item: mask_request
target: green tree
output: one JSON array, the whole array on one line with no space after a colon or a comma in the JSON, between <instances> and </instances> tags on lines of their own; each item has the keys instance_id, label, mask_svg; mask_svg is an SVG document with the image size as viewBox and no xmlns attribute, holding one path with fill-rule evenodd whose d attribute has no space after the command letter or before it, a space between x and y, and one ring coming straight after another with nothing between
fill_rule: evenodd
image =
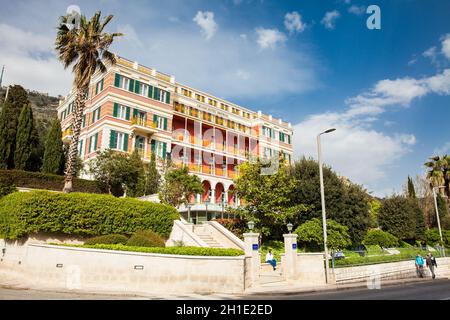
<instances>
[{"instance_id":1,"label":"green tree","mask_svg":"<svg viewBox=\"0 0 450 320\"><path fill-rule=\"evenodd\" d=\"M414 186L412 179L408 176L407 188L408 190L408 197L412 198L416 198L416 194Z\"/></svg>"},{"instance_id":2,"label":"green tree","mask_svg":"<svg viewBox=\"0 0 450 320\"><path fill-rule=\"evenodd\" d=\"M156 164L156 158L154 153L152 153L151 156L151 160L149 164L146 169L145 175L145 179L144 194L146 195L150 195L158 193L160 182L161 177L157 169Z\"/></svg>"},{"instance_id":3,"label":"green tree","mask_svg":"<svg viewBox=\"0 0 450 320\"><path fill-rule=\"evenodd\" d=\"M114 151L109 149L107 149L99 153L95 158L90 160L89 167L89 171L100 185L103 188L115 196L121 196L125 190L128 196L136 196L138 189L137 191L138 182L142 175L142 160L137 161L136 156Z\"/></svg>"},{"instance_id":4,"label":"green tree","mask_svg":"<svg viewBox=\"0 0 450 320\"><path fill-rule=\"evenodd\" d=\"M2 108L2 111L0 115L0 168L10 169L14 169L14 159L16 143L17 129L19 119L19 115L24 105L28 105L29 103L25 89L18 85L10 86L8 97Z\"/></svg>"},{"instance_id":5,"label":"green tree","mask_svg":"<svg viewBox=\"0 0 450 320\"><path fill-rule=\"evenodd\" d=\"M374 198L369 202L370 220L371 218L370 227L372 228L376 228L379 226L378 221L378 214L381 207L381 203L378 199Z\"/></svg>"},{"instance_id":6,"label":"green tree","mask_svg":"<svg viewBox=\"0 0 450 320\"><path fill-rule=\"evenodd\" d=\"M194 195L203 193L203 187L201 181L199 177L195 175L190 175L188 168L185 166L181 168L176 168L168 169L165 174L163 183L160 190L159 195L160 200L165 204L169 204L175 207L179 207L182 204L187 204L190 198Z\"/></svg>"},{"instance_id":7,"label":"green tree","mask_svg":"<svg viewBox=\"0 0 450 320\"><path fill-rule=\"evenodd\" d=\"M25 105L22 109L20 115L17 129L14 159L15 168L21 170L34 171L38 171L40 167L40 160L38 152L39 144L39 137L34 125L33 113L30 105Z\"/></svg>"},{"instance_id":8,"label":"green tree","mask_svg":"<svg viewBox=\"0 0 450 320\"><path fill-rule=\"evenodd\" d=\"M450 216L448 208L445 200L441 195L437 194L436 199L439 215L441 227L444 229L449 229L450 231ZM435 226L437 226L437 218L434 219L436 220ZM434 216L436 217L436 214L434 209Z\"/></svg>"},{"instance_id":9,"label":"green tree","mask_svg":"<svg viewBox=\"0 0 450 320\"><path fill-rule=\"evenodd\" d=\"M60 18L56 40L56 48L59 58L65 69L73 64L74 83L76 91L75 106L74 114L72 122L73 135L70 143L65 173L65 185L63 191L67 193L72 191L72 180L75 173L75 166L78 153L78 146L83 114L90 84L92 75L98 70L104 74L107 70L104 63L109 63L114 64L116 61L115 55L108 50L115 37L123 35L119 33L104 33L104 29L114 16L109 15L101 23L101 12L96 12L89 22L83 14L80 19L80 25L76 28L68 28L69 16L64 16Z\"/></svg>"},{"instance_id":10,"label":"green tree","mask_svg":"<svg viewBox=\"0 0 450 320\"><path fill-rule=\"evenodd\" d=\"M398 238L402 240L414 240L423 238L424 230L425 229L424 224L423 214L418 205L417 201L398 195L393 196L383 200L378 217L380 227Z\"/></svg>"},{"instance_id":11,"label":"green tree","mask_svg":"<svg viewBox=\"0 0 450 320\"><path fill-rule=\"evenodd\" d=\"M352 183L345 179L339 177L330 167L324 166L323 170L326 210L327 216L335 221L348 227L352 242L356 244L361 242L370 224L369 197L367 193L363 188ZM298 217L300 223L316 218L321 217L322 212L318 162L314 160L303 157L293 165L291 176L294 178L294 189L292 195L294 203L306 205L309 209Z\"/></svg>"},{"instance_id":12,"label":"green tree","mask_svg":"<svg viewBox=\"0 0 450 320\"><path fill-rule=\"evenodd\" d=\"M144 166L139 152L135 149L133 153L128 158L130 170L133 170L134 172L135 179L128 179L126 183L125 182L126 188L127 196L134 197L141 197L144 193L144 182L145 178L144 171Z\"/></svg>"},{"instance_id":13,"label":"green tree","mask_svg":"<svg viewBox=\"0 0 450 320\"><path fill-rule=\"evenodd\" d=\"M292 200L292 195L295 188L295 182L290 175L290 170L283 162L279 163L279 169L273 174L262 174L263 164L259 160L255 163L245 162L239 166L239 175L235 180L235 190L237 196L245 201L245 206L235 210L230 211L244 218L248 221L254 220L256 229L260 231L262 235L276 239L280 239L282 234L285 229L288 221L298 226L297 218L307 209L303 204L296 205Z\"/></svg>"},{"instance_id":14,"label":"green tree","mask_svg":"<svg viewBox=\"0 0 450 320\"><path fill-rule=\"evenodd\" d=\"M64 152L63 147L61 127L60 123L58 119L54 119L51 127L47 134L46 141L45 139L44 153L42 169L43 172L57 174L62 174L64 166Z\"/></svg>"},{"instance_id":15,"label":"green tree","mask_svg":"<svg viewBox=\"0 0 450 320\"><path fill-rule=\"evenodd\" d=\"M323 230L322 221L316 217L299 226L293 233L299 234L297 240L299 244L312 251L323 251ZM327 246L329 249L334 251L346 248L351 245L351 240L348 232L348 228L330 219L327 219Z\"/></svg>"}]
</instances>

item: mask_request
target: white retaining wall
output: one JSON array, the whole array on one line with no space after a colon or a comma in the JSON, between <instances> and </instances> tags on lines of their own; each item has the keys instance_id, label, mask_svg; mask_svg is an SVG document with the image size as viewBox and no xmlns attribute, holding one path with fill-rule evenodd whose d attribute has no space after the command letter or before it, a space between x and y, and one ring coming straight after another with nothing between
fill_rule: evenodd
<instances>
[{"instance_id":1,"label":"white retaining wall","mask_svg":"<svg viewBox=\"0 0 450 320\"><path fill-rule=\"evenodd\" d=\"M135 293L243 293L246 280L246 256L230 257L214 257L173 255L142 253L57 246L40 244L3 243L0 239L1 248L5 248L5 253L0 253L0 279L8 279L8 277L20 278L24 285L30 284L34 287L54 289L75 289L99 292L105 291L109 292L116 291Z\"/></svg>"}]
</instances>

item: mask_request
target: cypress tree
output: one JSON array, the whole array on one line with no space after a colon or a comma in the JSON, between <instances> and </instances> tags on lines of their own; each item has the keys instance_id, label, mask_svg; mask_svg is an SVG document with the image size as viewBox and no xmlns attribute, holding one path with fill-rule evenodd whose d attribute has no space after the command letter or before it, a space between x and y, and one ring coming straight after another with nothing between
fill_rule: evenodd
<instances>
[{"instance_id":1,"label":"cypress tree","mask_svg":"<svg viewBox=\"0 0 450 320\"><path fill-rule=\"evenodd\" d=\"M416 198L416 195L414 185L412 180L408 175L407 189L408 187L408 197L411 198Z\"/></svg>"},{"instance_id":2,"label":"cypress tree","mask_svg":"<svg viewBox=\"0 0 450 320\"><path fill-rule=\"evenodd\" d=\"M15 85L10 87L7 101L4 103L0 117L0 168L13 169L14 167L14 159L16 140L18 121L20 112L24 105L28 105L27 92L20 85Z\"/></svg>"},{"instance_id":3,"label":"cypress tree","mask_svg":"<svg viewBox=\"0 0 450 320\"><path fill-rule=\"evenodd\" d=\"M52 125L46 137L44 154L42 170L43 172L57 174L62 174L62 171L64 159L64 155L62 139L62 135L61 126L59 120L55 119L52 123Z\"/></svg>"},{"instance_id":4,"label":"cypress tree","mask_svg":"<svg viewBox=\"0 0 450 320\"><path fill-rule=\"evenodd\" d=\"M23 170L29 170L38 169L40 165L35 162L38 161L37 151L39 142L39 137L34 125L33 115L31 106L28 104L23 107L19 117L19 119L16 136L16 143L14 157L14 165L16 169Z\"/></svg>"},{"instance_id":5,"label":"cypress tree","mask_svg":"<svg viewBox=\"0 0 450 320\"><path fill-rule=\"evenodd\" d=\"M148 195L156 194L158 192L160 181L160 175L156 167L156 162L155 153L151 153L151 161L148 166L147 173L146 171L145 186L145 194Z\"/></svg>"}]
</instances>

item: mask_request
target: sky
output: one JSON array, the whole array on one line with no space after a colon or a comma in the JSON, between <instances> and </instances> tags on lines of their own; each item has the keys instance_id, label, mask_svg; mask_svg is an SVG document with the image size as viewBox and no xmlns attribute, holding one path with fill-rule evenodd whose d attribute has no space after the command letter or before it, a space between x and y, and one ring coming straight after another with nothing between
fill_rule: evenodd
<instances>
[{"instance_id":1,"label":"sky","mask_svg":"<svg viewBox=\"0 0 450 320\"><path fill-rule=\"evenodd\" d=\"M69 91L72 79L70 70L64 70L54 54L54 41L58 17L65 14L69 5L77 5L88 18L99 9L105 15L113 13L114 17L106 31L125 33L111 48L115 53L174 76L176 80L253 110L258 110L290 122L294 130L294 158L304 156L317 158L316 135L331 126L338 130L322 137L323 161L338 173L365 187L373 195L383 197L402 190L408 176L423 175L426 170L423 164L431 155L450 153L450 5L447 0L404 0L374 1L352 0L307 0L285 1L268 0L178 1L124 1L114 0L82 1L72 0L12 1L0 0L0 65L7 65L3 85L19 83L27 88L62 96ZM366 12L370 4L380 7L381 29L368 29L366 21L373 14Z\"/></svg>"}]
</instances>

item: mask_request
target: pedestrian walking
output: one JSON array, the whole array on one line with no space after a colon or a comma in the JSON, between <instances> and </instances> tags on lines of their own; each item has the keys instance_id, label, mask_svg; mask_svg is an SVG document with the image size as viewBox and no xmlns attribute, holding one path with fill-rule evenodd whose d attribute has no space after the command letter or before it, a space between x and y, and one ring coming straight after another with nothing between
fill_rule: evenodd
<instances>
[{"instance_id":1,"label":"pedestrian walking","mask_svg":"<svg viewBox=\"0 0 450 320\"><path fill-rule=\"evenodd\" d=\"M426 264L427 266L430 270L432 275L432 279L435 279L435 275L434 268L437 267L437 263L435 258L430 251L427 255L426 260Z\"/></svg>"},{"instance_id":2,"label":"pedestrian walking","mask_svg":"<svg viewBox=\"0 0 450 320\"><path fill-rule=\"evenodd\" d=\"M272 251L270 248L268 252L266 255L266 262L268 263L272 266L274 271L276 270L276 265L277 263L273 256Z\"/></svg>"},{"instance_id":3,"label":"pedestrian walking","mask_svg":"<svg viewBox=\"0 0 450 320\"><path fill-rule=\"evenodd\" d=\"M416 271L419 277L423 278L424 276L424 260L422 256L418 253L417 254L415 259Z\"/></svg>"}]
</instances>

